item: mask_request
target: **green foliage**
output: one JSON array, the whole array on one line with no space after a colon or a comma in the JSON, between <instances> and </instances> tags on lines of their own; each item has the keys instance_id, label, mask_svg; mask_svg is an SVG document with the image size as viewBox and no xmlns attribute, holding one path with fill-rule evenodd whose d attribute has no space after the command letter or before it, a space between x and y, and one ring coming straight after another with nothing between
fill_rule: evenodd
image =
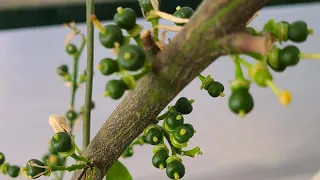
<instances>
[{"instance_id":1,"label":"green foliage","mask_svg":"<svg viewBox=\"0 0 320 180\"><path fill-rule=\"evenodd\" d=\"M126 168L118 159L108 171L106 176L106 180L132 180L132 178L127 168Z\"/></svg>"}]
</instances>

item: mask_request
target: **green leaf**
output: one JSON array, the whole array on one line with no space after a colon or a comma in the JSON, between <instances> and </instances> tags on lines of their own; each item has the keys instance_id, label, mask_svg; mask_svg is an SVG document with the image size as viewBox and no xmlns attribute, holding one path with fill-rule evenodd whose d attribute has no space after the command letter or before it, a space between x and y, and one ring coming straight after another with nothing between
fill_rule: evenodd
<instances>
[{"instance_id":1,"label":"green leaf","mask_svg":"<svg viewBox=\"0 0 320 180\"><path fill-rule=\"evenodd\" d=\"M106 178L106 180L132 180L132 178L127 168L118 160L117 160L109 170L107 173Z\"/></svg>"}]
</instances>

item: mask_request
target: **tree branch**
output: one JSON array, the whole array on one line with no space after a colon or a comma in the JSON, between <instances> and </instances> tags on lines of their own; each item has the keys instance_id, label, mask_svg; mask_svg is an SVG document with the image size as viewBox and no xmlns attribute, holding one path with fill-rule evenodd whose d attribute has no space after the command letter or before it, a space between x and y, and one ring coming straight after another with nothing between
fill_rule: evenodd
<instances>
[{"instance_id":1,"label":"tree branch","mask_svg":"<svg viewBox=\"0 0 320 180\"><path fill-rule=\"evenodd\" d=\"M162 51L158 53L155 60L154 71L146 75L139 80L135 89L129 92L103 125L83 154L87 157L91 158L98 171L93 180L101 180L105 175L107 171L136 137L140 135L147 126L152 123L156 123L156 117L172 100L181 90L185 87L204 69L217 58L225 53L225 49L221 48L223 43L230 42L225 39L229 35L239 32L243 32L245 26L248 21L257 11L261 9L268 0L204 0L199 7L190 20L171 42Z\"/></svg>"}]
</instances>

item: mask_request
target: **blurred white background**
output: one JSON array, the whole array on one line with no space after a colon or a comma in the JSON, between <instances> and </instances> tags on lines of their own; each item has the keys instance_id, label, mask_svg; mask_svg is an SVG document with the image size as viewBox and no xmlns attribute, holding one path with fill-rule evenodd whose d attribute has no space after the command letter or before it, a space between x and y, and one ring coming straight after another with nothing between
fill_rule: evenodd
<instances>
[{"instance_id":1,"label":"blurred white background","mask_svg":"<svg viewBox=\"0 0 320 180\"><path fill-rule=\"evenodd\" d=\"M320 131L320 113L319 109L320 95L320 61L308 60L302 60L296 67L287 69L284 73L274 74L275 81L280 87L291 90L293 97L292 104L288 107L281 106L271 90L259 88L253 85L251 91L255 101L255 107L252 113L243 119L231 113L228 107L228 96L230 92L228 83L234 76L232 61L227 57L221 57L204 71L204 75L210 74L216 79L225 84L227 97L223 98L213 99L204 91L200 91L200 82L196 79L185 88L174 101L181 96L185 96L195 99L194 110L190 115L186 116L186 121L192 123L197 131L188 147L200 146L204 155L192 159L187 157L183 160L186 167L186 174L184 179L189 180L199 179L210 180L308 180L320 169L320 147L319 143ZM0 151L4 152L8 161L13 164L24 165L30 158L41 158L43 154L47 152L48 142L53 133L48 123L48 118L51 113L65 115L71 95L70 89L63 86L63 81L55 74L55 68L59 65L65 63L71 65L73 59L65 53L63 44L66 36L70 31L60 26L49 26L51 27L34 28L4 31L0 31ZM307 53L320 53L320 28L319 19L320 3L307 5L274 7L263 9L258 17L253 21L252 26L261 28L265 22L271 18L290 21L305 20L314 31L314 35L309 38L307 42L299 45L301 51ZM154 168L151 163L152 146L146 146L134 148L135 153L132 158L122 160L131 172L135 180L166 179L165 172ZM94 90L93 99L96 104L96 108L92 113L92 138L119 101L103 98L105 83L113 77L104 77L96 70L94 81ZM95 35L95 68L102 57L113 57L110 51L103 48L98 41L96 30ZM76 104L78 109L84 104L84 87L77 94ZM81 131L82 125L78 125L76 131L77 136L76 140L80 147L82 142ZM85 52L81 59L80 70L83 71L85 66ZM138 23L143 24L146 28L150 28L150 24L140 19ZM84 33L86 29L84 23L77 25ZM0 175L1 180L11 179L5 176ZM64 179L70 179L71 174L67 174ZM38 179L54 179L42 177Z\"/></svg>"}]
</instances>

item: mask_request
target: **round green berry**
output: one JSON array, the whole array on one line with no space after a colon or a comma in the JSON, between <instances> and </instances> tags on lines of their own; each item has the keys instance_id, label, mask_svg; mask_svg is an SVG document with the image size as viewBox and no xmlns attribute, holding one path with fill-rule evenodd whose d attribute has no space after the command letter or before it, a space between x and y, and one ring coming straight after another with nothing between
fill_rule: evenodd
<instances>
[{"instance_id":1,"label":"round green berry","mask_svg":"<svg viewBox=\"0 0 320 180\"><path fill-rule=\"evenodd\" d=\"M58 75L63 76L67 75L68 73L68 66L64 64L62 65L61 65L58 67L57 67L56 71Z\"/></svg>"},{"instance_id":2,"label":"round green berry","mask_svg":"<svg viewBox=\"0 0 320 180\"><path fill-rule=\"evenodd\" d=\"M190 133L190 138L193 137L193 136L195 132L194 127L190 124L183 124L184 127L188 128L191 134Z\"/></svg>"},{"instance_id":3,"label":"round green berry","mask_svg":"<svg viewBox=\"0 0 320 180\"><path fill-rule=\"evenodd\" d=\"M119 69L117 61L114 60L110 58L105 58L101 60L99 64L98 69L100 70L101 74L106 75L110 75L118 71Z\"/></svg>"},{"instance_id":4,"label":"round green berry","mask_svg":"<svg viewBox=\"0 0 320 180\"><path fill-rule=\"evenodd\" d=\"M177 7L177 11L173 14L173 16L184 19L188 19L193 15L194 11L192 8L188 7ZM182 26L186 23L174 23L179 26Z\"/></svg>"},{"instance_id":5,"label":"round green berry","mask_svg":"<svg viewBox=\"0 0 320 180\"><path fill-rule=\"evenodd\" d=\"M95 108L95 104L94 101L91 101L91 109L94 109Z\"/></svg>"},{"instance_id":6,"label":"round green berry","mask_svg":"<svg viewBox=\"0 0 320 180\"><path fill-rule=\"evenodd\" d=\"M229 98L229 107L234 113L242 115L249 113L253 108L254 106L254 102L252 97L248 90L244 88L239 88L234 90Z\"/></svg>"},{"instance_id":7,"label":"round green berry","mask_svg":"<svg viewBox=\"0 0 320 180\"><path fill-rule=\"evenodd\" d=\"M119 59L119 65L126 70L135 71L139 69L144 65L146 57L143 49L136 45L126 45L120 48Z\"/></svg>"},{"instance_id":8,"label":"round green berry","mask_svg":"<svg viewBox=\"0 0 320 180\"><path fill-rule=\"evenodd\" d=\"M280 64L282 64L286 66L293 66L297 65L300 59L300 51L296 46L290 45L285 47L279 51L279 60Z\"/></svg>"},{"instance_id":9,"label":"round green berry","mask_svg":"<svg viewBox=\"0 0 320 180\"><path fill-rule=\"evenodd\" d=\"M48 169L44 168L38 166L45 166L44 163L39 160L35 159L32 159L28 161L26 165L26 172L27 176L31 179L34 179L39 178L41 173L45 172Z\"/></svg>"},{"instance_id":10,"label":"round green berry","mask_svg":"<svg viewBox=\"0 0 320 180\"><path fill-rule=\"evenodd\" d=\"M128 31L132 30L136 25L136 14L134 10L130 8L124 8L119 7L117 10L117 12L114 17L114 21L116 25L120 26L119 27Z\"/></svg>"},{"instance_id":11,"label":"round green berry","mask_svg":"<svg viewBox=\"0 0 320 180\"><path fill-rule=\"evenodd\" d=\"M107 95L111 97L111 98L116 100L117 99L121 98L123 95L126 89L126 84L121 80L110 80L106 85L106 89Z\"/></svg>"},{"instance_id":12,"label":"round green berry","mask_svg":"<svg viewBox=\"0 0 320 180\"><path fill-rule=\"evenodd\" d=\"M153 153L155 154L160 151L164 151L167 152L168 155L169 151L168 147L164 144L157 144L159 145L155 145L153 149Z\"/></svg>"},{"instance_id":13,"label":"round green berry","mask_svg":"<svg viewBox=\"0 0 320 180\"><path fill-rule=\"evenodd\" d=\"M152 0L139 0L139 4L142 9L146 12L149 12L154 9L152 5L152 1L151 3ZM160 7L161 1L162 0L158 0L159 7Z\"/></svg>"},{"instance_id":14,"label":"round green berry","mask_svg":"<svg viewBox=\"0 0 320 180\"><path fill-rule=\"evenodd\" d=\"M58 132L52 137L51 142L51 146L55 151L60 152L70 152L68 151L72 150L72 140L70 136L70 135L65 132Z\"/></svg>"},{"instance_id":15,"label":"round green berry","mask_svg":"<svg viewBox=\"0 0 320 180\"><path fill-rule=\"evenodd\" d=\"M150 128L146 133L145 138L146 142L152 145L156 145L160 143L163 139L163 133L160 129L156 128Z\"/></svg>"},{"instance_id":16,"label":"round green berry","mask_svg":"<svg viewBox=\"0 0 320 180\"><path fill-rule=\"evenodd\" d=\"M190 130L186 127L182 125L182 126L177 127L174 131L173 134L173 138L179 143L184 143L188 142L191 136L191 134Z\"/></svg>"},{"instance_id":17,"label":"round green berry","mask_svg":"<svg viewBox=\"0 0 320 180\"><path fill-rule=\"evenodd\" d=\"M166 168L167 162L166 164L166 160L167 160L169 156L167 151L165 150L161 150L157 152L153 155L152 160L152 162L153 166L157 168L162 169Z\"/></svg>"},{"instance_id":18,"label":"round green berry","mask_svg":"<svg viewBox=\"0 0 320 180\"><path fill-rule=\"evenodd\" d=\"M210 96L215 97L221 96L222 92L223 94L224 88L223 84L219 83L221 82L215 81L211 83L210 84L208 87L207 91Z\"/></svg>"},{"instance_id":19,"label":"round green berry","mask_svg":"<svg viewBox=\"0 0 320 180\"><path fill-rule=\"evenodd\" d=\"M73 110L69 110L66 114L66 118L71 121L75 121L78 116L76 112Z\"/></svg>"},{"instance_id":20,"label":"round green berry","mask_svg":"<svg viewBox=\"0 0 320 180\"><path fill-rule=\"evenodd\" d=\"M3 153L1 151L0 153L0 167L3 163L4 165L5 159L5 157Z\"/></svg>"},{"instance_id":21,"label":"round green berry","mask_svg":"<svg viewBox=\"0 0 320 180\"><path fill-rule=\"evenodd\" d=\"M291 41L296 42L298 43L303 42L307 39L309 32L308 33L308 28L307 24L303 21L297 21L290 24L288 30L288 37Z\"/></svg>"},{"instance_id":22,"label":"round green berry","mask_svg":"<svg viewBox=\"0 0 320 180\"><path fill-rule=\"evenodd\" d=\"M115 43L117 42L121 45L123 42L124 38L123 34L121 30L118 26L113 24L109 24L109 25L104 26L105 31L106 29L105 33L100 32L99 34L99 38L100 42L104 47L109 48L113 48L115 47Z\"/></svg>"},{"instance_id":23,"label":"round green berry","mask_svg":"<svg viewBox=\"0 0 320 180\"><path fill-rule=\"evenodd\" d=\"M18 176L19 176L20 172L20 167L15 165L8 165L7 169L7 173L10 177L14 178Z\"/></svg>"},{"instance_id":24,"label":"round green berry","mask_svg":"<svg viewBox=\"0 0 320 180\"><path fill-rule=\"evenodd\" d=\"M66 52L71 55L73 55L78 52L78 51L77 47L73 44L68 44L66 47Z\"/></svg>"},{"instance_id":25,"label":"round green berry","mask_svg":"<svg viewBox=\"0 0 320 180\"><path fill-rule=\"evenodd\" d=\"M59 152L55 150L55 149L51 147L51 144L49 147L49 152L54 155L57 155Z\"/></svg>"},{"instance_id":26,"label":"round green berry","mask_svg":"<svg viewBox=\"0 0 320 180\"><path fill-rule=\"evenodd\" d=\"M182 114L190 114L192 112L193 108L192 103L191 105L190 99L189 101L186 97L183 97L179 98L176 102L174 106L175 109Z\"/></svg>"},{"instance_id":27,"label":"round green berry","mask_svg":"<svg viewBox=\"0 0 320 180\"><path fill-rule=\"evenodd\" d=\"M265 87L267 86L266 82L269 80L272 80L273 79L272 76L268 70L269 69L261 69L259 70L254 74L253 79L254 81L258 86Z\"/></svg>"},{"instance_id":28,"label":"round green berry","mask_svg":"<svg viewBox=\"0 0 320 180\"><path fill-rule=\"evenodd\" d=\"M176 111L172 111L171 113L170 111L165 119L165 122L167 126L171 129L174 129L179 126L183 124L184 123L184 119L181 113L180 113Z\"/></svg>"},{"instance_id":29,"label":"round green berry","mask_svg":"<svg viewBox=\"0 0 320 180\"><path fill-rule=\"evenodd\" d=\"M131 157L133 154L133 149L130 145L128 148L126 148L122 155L124 158L129 157Z\"/></svg>"},{"instance_id":30,"label":"round green berry","mask_svg":"<svg viewBox=\"0 0 320 180\"><path fill-rule=\"evenodd\" d=\"M169 178L174 179L181 179L185 174L185 168L183 164L182 163L182 162L176 160L176 161L169 162L166 167L166 173Z\"/></svg>"},{"instance_id":31,"label":"round green berry","mask_svg":"<svg viewBox=\"0 0 320 180\"><path fill-rule=\"evenodd\" d=\"M287 66L284 65L279 63L277 66L273 65L272 66L268 60L267 62L268 66L274 71L277 72L281 72L285 71L285 70Z\"/></svg>"}]
</instances>

